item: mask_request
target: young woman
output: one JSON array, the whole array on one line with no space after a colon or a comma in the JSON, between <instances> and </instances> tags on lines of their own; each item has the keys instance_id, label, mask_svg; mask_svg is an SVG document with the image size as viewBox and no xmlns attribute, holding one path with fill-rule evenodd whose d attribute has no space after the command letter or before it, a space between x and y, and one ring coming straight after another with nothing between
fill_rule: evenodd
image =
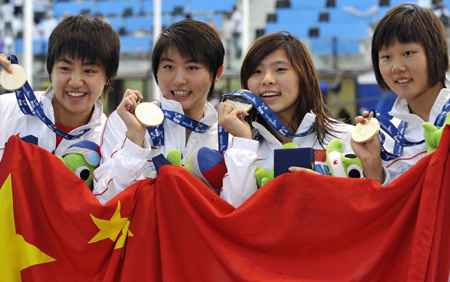
<instances>
[{"instance_id":1,"label":"young woman","mask_svg":"<svg viewBox=\"0 0 450 282\"><path fill-rule=\"evenodd\" d=\"M393 116L392 120L380 121L386 126L393 125L399 133L404 130L403 138L398 143L385 131L381 131L384 141L381 146L379 136L364 143L357 143L352 140L352 146L354 151L361 160L364 168L365 176L387 185L416 163L427 154L424 140L422 124L427 121L441 127L446 114L450 109L448 102L450 98L449 82L445 75L449 65L448 50L445 31L443 25L433 12L412 4L404 4L391 9L376 26L372 41L372 59L373 67L379 87L386 92L393 91L398 95L393 107L389 114ZM362 117L357 117L355 121L365 123L369 113L365 112Z\"/></svg>"},{"instance_id":2,"label":"young woman","mask_svg":"<svg viewBox=\"0 0 450 282\"><path fill-rule=\"evenodd\" d=\"M190 117L192 127L184 127L175 120L166 117L162 127L164 134L162 139L155 138L154 132L150 135L146 127L138 121L134 113L139 100L143 99L142 93L135 90L127 90L122 101L115 112L111 114L106 124L101 148L102 158L101 164L94 173L94 193L103 204L132 184L147 177L156 177L156 172L151 158L162 153L166 156L170 150L176 149L181 152L183 165L194 150L203 147L217 148L217 112L207 99L214 89L214 85L220 77L223 70L224 48L219 36L210 26L202 22L191 20L184 20L171 25L161 34L153 50L152 59L153 73L163 96L161 100L162 109L174 115Z\"/></svg>"},{"instance_id":3,"label":"young woman","mask_svg":"<svg viewBox=\"0 0 450 282\"><path fill-rule=\"evenodd\" d=\"M23 114L15 94L0 95L0 160L3 155L4 146L10 136L16 135L45 149L60 157L69 146L82 140L89 140L100 144L101 134L106 118L103 112L102 104L99 99L102 94L106 95L112 88L112 81L116 75L119 63L120 45L119 37L109 24L100 19L92 19L82 16L71 16L66 18L55 28L50 36L47 57L47 69L52 85L45 91L34 91L36 98L35 104L48 119L46 124L37 116ZM51 130L48 124L55 125L62 132L77 138L67 139ZM0 54L0 63L11 72L11 63L4 54Z\"/></svg>"},{"instance_id":4,"label":"young woman","mask_svg":"<svg viewBox=\"0 0 450 282\"><path fill-rule=\"evenodd\" d=\"M255 41L245 57L241 70L241 87L247 89L260 98L268 105L290 132L301 135L302 137L286 137L274 130L259 114L251 116L245 111L235 107L231 102L227 101L221 103L218 108L220 125L234 136L231 145L224 155L229 174L224 179L224 185L221 193L221 197L236 207L240 205L258 189L254 177L256 165L272 171L274 155L274 149L280 149L283 144L292 142L301 147L313 147L316 151L316 162L325 162L325 148L331 139L338 138L349 144L353 126L338 122L327 117L326 110L319 84L318 76L306 47L297 39L289 34L281 33L274 33L262 37ZM291 168L291 172L301 170L300 168ZM250 118L251 124L245 121ZM350 149L350 145L343 150ZM241 116L248 116L246 119Z\"/></svg>"}]
</instances>

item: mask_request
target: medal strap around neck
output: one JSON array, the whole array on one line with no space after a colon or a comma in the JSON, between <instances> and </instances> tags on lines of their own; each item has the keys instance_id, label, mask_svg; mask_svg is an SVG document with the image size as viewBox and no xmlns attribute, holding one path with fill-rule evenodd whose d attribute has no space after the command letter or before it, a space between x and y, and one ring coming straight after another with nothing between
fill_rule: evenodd
<instances>
[{"instance_id":1,"label":"medal strap around neck","mask_svg":"<svg viewBox=\"0 0 450 282\"><path fill-rule=\"evenodd\" d=\"M388 152L386 148L384 147L385 137L384 133L380 132L381 144L381 158L386 161L392 160L397 158L401 156L403 152L403 148L406 147L413 146L421 144L425 142L425 139L417 142L410 142L404 138L404 132L407 125L406 121L401 121L398 127L392 124L392 123L386 116L381 114L374 111L376 116L380 123L380 126L386 134L388 134L394 141L394 147L392 152ZM437 117L435 121L434 125L438 128L442 127L449 111L450 111L450 100L447 100L442 109L440 113Z\"/></svg>"},{"instance_id":2,"label":"medal strap around neck","mask_svg":"<svg viewBox=\"0 0 450 282\"><path fill-rule=\"evenodd\" d=\"M23 86L15 91L16 96L19 107L24 114L38 117L45 124L55 133L59 135L65 139L71 140L76 139L87 133L90 129L86 129L79 134L75 135L69 134L61 130L45 115L43 107L41 103L37 99L32 88L27 81ZM18 64L17 56L12 55L7 58L14 64Z\"/></svg>"},{"instance_id":3,"label":"medal strap around neck","mask_svg":"<svg viewBox=\"0 0 450 282\"><path fill-rule=\"evenodd\" d=\"M174 111L166 110L162 110L164 114L164 117L175 123L192 131L199 133L203 133L207 132L210 128L210 126L203 123L195 120L183 114ZM164 122L159 125L160 126L154 127L146 127L152 141L152 146L164 146ZM159 103L160 108L162 103Z\"/></svg>"},{"instance_id":4,"label":"medal strap around neck","mask_svg":"<svg viewBox=\"0 0 450 282\"><path fill-rule=\"evenodd\" d=\"M223 96L222 95L221 102L225 101L227 97L232 96L236 96L244 98L255 107L256 110L273 129L283 136L288 138L301 137L306 136L315 131L315 126L313 125L306 130L300 133L296 134L291 133L283 124L276 115L265 102L254 94L247 90L238 90ZM226 150L228 146L228 132L219 125L218 130L219 147L219 151L222 152Z\"/></svg>"}]
</instances>

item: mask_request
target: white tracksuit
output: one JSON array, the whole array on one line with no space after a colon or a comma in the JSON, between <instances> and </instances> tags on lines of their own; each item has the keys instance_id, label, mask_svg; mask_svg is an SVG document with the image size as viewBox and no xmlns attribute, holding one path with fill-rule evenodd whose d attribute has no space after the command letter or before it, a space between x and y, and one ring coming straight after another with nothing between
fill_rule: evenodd
<instances>
[{"instance_id":1,"label":"white tracksuit","mask_svg":"<svg viewBox=\"0 0 450 282\"><path fill-rule=\"evenodd\" d=\"M203 133L191 132L188 140L186 143L186 129L183 127L167 119L164 120L164 146L158 147L152 147L150 136L146 131L143 148L126 138L127 127L118 114L114 112L110 115L106 123L101 146L102 159L100 165L94 172L94 193L100 202L104 204L125 189L134 183L145 178L151 178L156 177L156 171L151 159L160 154L167 156L168 152L174 149L179 150L182 155L182 164L184 165L192 152L201 147L208 147L214 149L218 149L217 123L218 115L214 107L208 101L204 110L204 117L199 121L212 127L207 132ZM162 98L162 109L183 113L182 105L175 101Z\"/></svg>"},{"instance_id":2,"label":"white tracksuit","mask_svg":"<svg viewBox=\"0 0 450 282\"><path fill-rule=\"evenodd\" d=\"M407 100L403 98L398 97L395 102L389 114L393 116L392 123L397 127L401 120L407 122L404 134L405 139L411 142L417 142L424 139L422 123L423 124L424 120L416 114L412 114L409 109ZM427 155L426 146L425 142L416 146L404 147L402 156L389 161L383 161L383 167L385 170L386 177L383 186L386 186L415 164L422 158ZM433 105L429 117L429 122L434 124L437 117L440 113L444 105L450 98L450 88L443 88L440 92ZM384 146L389 152L392 152L394 143L392 138L385 134L386 138ZM446 87L450 87L450 81L445 80Z\"/></svg>"},{"instance_id":3,"label":"white tracksuit","mask_svg":"<svg viewBox=\"0 0 450 282\"><path fill-rule=\"evenodd\" d=\"M280 149L282 146L281 142L277 139L263 126L256 122L251 123L255 129L261 136L258 141L234 137L229 147L224 156L228 171L223 181L223 187L220 196L236 208L249 198L257 190L257 186L255 178L255 172L256 166L262 167L269 171L273 169L274 149ZM354 127L348 124L338 123L332 128L340 132L332 132L333 136L327 135L325 142L325 149L330 140L337 138L344 142L343 152L347 152L352 150L350 144L351 134ZM317 141L315 131L306 136L293 138L292 142L302 148L311 147L317 150L324 150ZM316 117L312 112L306 114L299 127L296 133L307 131L314 123ZM316 158L316 164L318 163Z\"/></svg>"},{"instance_id":4,"label":"white tracksuit","mask_svg":"<svg viewBox=\"0 0 450 282\"><path fill-rule=\"evenodd\" d=\"M89 140L94 142L100 144L101 135L104 123L106 122L106 117L103 112L102 104L98 99L94 105L94 110L88 123L71 131L70 134L75 135L82 133L85 129L90 128L88 132L79 138L72 140L68 140L63 138L58 147L56 149L56 134L36 116L31 116L23 114L18 105L15 93L9 93L0 95L0 159L2 158L4 151L5 144L11 135L17 135L22 138L29 136L34 136L37 140L37 145L53 153L58 156L61 156L69 146L83 140ZM37 99L43 107L45 115L54 123L55 121L52 103L54 95L53 87L51 86L45 91L35 91L35 95Z\"/></svg>"}]
</instances>

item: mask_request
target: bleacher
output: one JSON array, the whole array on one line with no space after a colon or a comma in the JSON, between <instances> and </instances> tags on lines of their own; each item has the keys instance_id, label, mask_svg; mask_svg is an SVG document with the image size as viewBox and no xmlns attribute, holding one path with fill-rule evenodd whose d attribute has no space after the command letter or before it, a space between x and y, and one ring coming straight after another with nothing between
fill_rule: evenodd
<instances>
[{"instance_id":1,"label":"bleacher","mask_svg":"<svg viewBox=\"0 0 450 282\"><path fill-rule=\"evenodd\" d=\"M309 42L311 54L321 55L359 55L364 51L361 47L362 41L370 37L372 26L391 8L402 3L416 3L417 1L392 0L388 1L388 5L384 6L379 6L380 0L364 0L360 1L350 0L278 0L275 14L268 18L273 19L267 22L265 30L265 34L277 31L287 31L304 41Z\"/></svg>"},{"instance_id":2,"label":"bleacher","mask_svg":"<svg viewBox=\"0 0 450 282\"><path fill-rule=\"evenodd\" d=\"M105 18L120 35L121 47L121 52L125 54L143 53L148 53L152 51L153 37L153 0L89 0L85 1L54 1L52 6L53 16L60 22L64 16L79 14L89 14L93 16L99 15ZM207 1L199 0L161 0L162 18L162 26L164 28L175 22L182 20L189 14L193 19L205 22L213 22L217 28L221 28L224 15L231 11L232 7L236 4L236 0ZM42 55L46 54L46 43L41 40L34 40L33 47L33 53L36 55ZM23 39L19 38L15 40L15 52L19 53L23 52Z\"/></svg>"}]
</instances>

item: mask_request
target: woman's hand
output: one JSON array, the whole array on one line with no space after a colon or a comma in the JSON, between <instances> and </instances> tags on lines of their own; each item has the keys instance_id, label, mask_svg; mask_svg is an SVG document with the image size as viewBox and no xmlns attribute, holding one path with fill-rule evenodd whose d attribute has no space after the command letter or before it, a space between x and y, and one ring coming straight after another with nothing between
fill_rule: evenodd
<instances>
[{"instance_id":1,"label":"woman's hand","mask_svg":"<svg viewBox=\"0 0 450 282\"><path fill-rule=\"evenodd\" d=\"M4 54L0 54L0 63L3 67L5 69L10 73L12 73L11 63Z\"/></svg>"},{"instance_id":2,"label":"woman's hand","mask_svg":"<svg viewBox=\"0 0 450 282\"><path fill-rule=\"evenodd\" d=\"M251 130L249 123L242 118L249 115L245 110L237 108L232 102L226 101L219 104L217 109L219 117L218 123L228 132L234 136L243 138L252 139L252 135Z\"/></svg>"},{"instance_id":3,"label":"woman's hand","mask_svg":"<svg viewBox=\"0 0 450 282\"><path fill-rule=\"evenodd\" d=\"M363 167L364 175L367 178L373 179L379 182L379 183L383 183L385 179L384 171L382 166L382 162L380 154L381 152L381 146L380 137L379 133L377 133L369 139L363 142L355 142L352 137L351 141L351 145L354 152L361 161ZM362 115L355 117L355 124L361 123L363 124L367 123L367 119L373 118L374 114L372 111L369 115L369 111L365 111Z\"/></svg>"},{"instance_id":4,"label":"woman's hand","mask_svg":"<svg viewBox=\"0 0 450 282\"><path fill-rule=\"evenodd\" d=\"M146 127L139 122L134 113L139 101L143 99L143 95L137 90L133 90L127 89L120 104L118 106L116 110L119 115L126 125L128 130L127 129L126 137L136 144L142 147L145 137Z\"/></svg>"}]
</instances>

